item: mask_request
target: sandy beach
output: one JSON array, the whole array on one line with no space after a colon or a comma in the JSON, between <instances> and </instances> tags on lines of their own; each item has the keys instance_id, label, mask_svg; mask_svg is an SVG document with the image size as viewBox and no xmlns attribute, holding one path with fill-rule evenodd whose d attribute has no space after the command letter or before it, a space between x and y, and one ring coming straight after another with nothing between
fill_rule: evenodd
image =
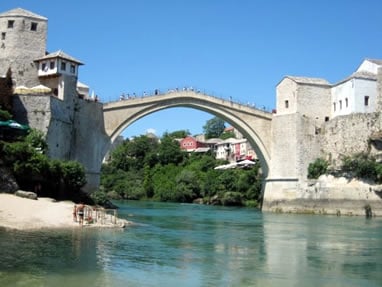
<instances>
[{"instance_id":1,"label":"sandy beach","mask_svg":"<svg viewBox=\"0 0 382 287\"><path fill-rule=\"evenodd\" d=\"M39 198L36 200L23 198L10 194L0 194L0 226L7 228L22 230L48 228L81 228L78 222L73 222L73 211L74 203L70 201L60 201L58 202L50 198ZM120 226L128 224L128 222L120 219L119 218L117 226ZM87 226L93 226L106 227L105 225L91 224Z\"/></svg>"}]
</instances>

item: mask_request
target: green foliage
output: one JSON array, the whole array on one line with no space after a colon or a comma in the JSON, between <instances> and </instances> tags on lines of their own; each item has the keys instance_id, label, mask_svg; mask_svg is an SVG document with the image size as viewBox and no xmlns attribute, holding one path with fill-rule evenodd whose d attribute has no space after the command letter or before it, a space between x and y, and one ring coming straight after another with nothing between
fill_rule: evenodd
<instances>
[{"instance_id":1,"label":"green foliage","mask_svg":"<svg viewBox=\"0 0 382 287\"><path fill-rule=\"evenodd\" d=\"M339 173L347 177L353 177L363 179L371 180L375 182L382 183L382 163L376 162L374 157L370 156L366 153L357 153L357 154L346 156L343 158ZM328 169L329 163L323 159L319 158L309 165L308 170L308 178L318 178L320 175L328 173Z\"/></svg>"},{"instance_id":2,"label":"green foliage","mask_svg":"<svg viewBox=\"0 0 382 287\"><path fill-rule=\"evenodd\" d=\"M316 179L321 175L326 174L328 169L329 164L326 160L321 158L317 158L314 162L309 164L308 169L308 178L312 179Z\"/></svg>"},{"instance_id":3,"label":"green foliage","mask_svg":"<svg viewBox=\"0 0 382 287\"><path fill-rule=\"evenodd\" d=\"M341 170L351 176L359 178L368 179L376 181L381 180L381 164L376 162L374 158L369 156L364 153L359 153L352 156L348 156L343 159Z\"/></svg>"},{"instance_id":4,"label":"green foliage","mask_svg":"<svg viewBox=\"0 0 382 287\"><path fill-rule=\"evenodd\" d=\"M236 137L233 131L226 131L228 132L223 132L220 136L219 138L224 140L230 138L236 138Z\"/></svg>"},{"instance_id":5,"label":"green foliage","mask_svg":"<svg viewBox=\"0 0 382 287\"><path fill-rule=\"evenodd\" d=\"M170 137L168 136L167 136L162 138L161 143L161 144L158 149L158 158L159 162L163 165L172 164L178 164L182 162L184 158L185 154L180 148L179 143Z\"/></svg>"},{"instance_id":6,"label":"green foliage","mask_svg":"<svg viewBox=\"0 0 382 287\"><path fill-rule=\"evenodd\" d=\"M165 133L163 137L168 136L174 139L179 139L184 138L190 135L190 134L189 130L178 130L180 131L176 131L169 133Z\"/></svg>"},{"instance_id":7,"label":"green foliage","mask_svg":"<svg viewBox=\"0 0 382 287\"><path fill-rule=\"evenodd\" d=\"M2 121L6 121L12 119L12 116L10 112L6 111L7 110L0 109L0 120Z\"/></svg>"},{"instance_id":8,"label":"green foliage","mask_svg":"<svg viewBox=\"0 0 382 287\"><path fill-rule=\"evenodd\" d=\"M98 191L92 193L90 196L93 200L96 205L98 205L102 206L106 205L109 201L107 194L103 191L102 190L98 190Z\"/></svg>"},{"instance_id":9,"label":"green foliage","mask_svg":"<svg viewBox=\"0 0 382 287\"><path fill-rule=\"evenodd\" d=\"M382 165L381 163L377 163L379 164L376 164L375 169L376 175L376 179L375 181L379 183L381 183L382 181Z\"/></svg>"},{"instance_id":10,"label":"green foliage","mask_svg":"<svg viewBox=\"0 0 382 287\"><path fill-rule=\"evenodd\" d=\"M225 192L221 200L223 205L228 206L235 206L242 205L243 195L239 192Z\"/></svg>"},{"instance_id":11,"label":"green foliage","mask_svg":"<svg viewBox=\"0 0 382 287\"><path fill-rule=\"evenodd\" d=\"M38 151L42 153L44 153L47 151L48 147L48 146L46 142L46 138L43 132L35 129L31 129L27 136L26 135L25 142L27 143Z\"/></svg>"},{"instance_id":12,"label":"green foliage","mask_svg":"<svg viewBox=\"0 0 382 287\"><path fill-rule=\"evenodd\" d=\"M214 170L215 167L226 162L216 160L213 154L186 153L180 150L179 143L174 140L173 134L166 133L159 143L146 145L147 141L143 136L131 141L126 141L113 152L111 162L102 166L101 183L103 189L114 194L115 196L127 199L147 199L172 202L192 202L196 199L203 199L204 202L214 204L218 203L229 205L256 205L260 200L262 182L259 173L259 163L250 169Z\"/></svg>"},{"instance_id":13,"label":"green foliage","mask_svg":"<svg viewBox=\"0 0 382 287\"><path fill-rule=\"evenodd\" d=\"M251 208L258 207L259 205L258 201L254 200L244 200L243 203L244 206L247 207Z\"/></svg>"},{"instance_id":14,"label":"green foliage","mask_svg":"<svg viewBox=\"0 0 382 287\"><path fill-rule=\"evenodd\" d=\"M206 139L213 138L219 138L220 136L223 132L225 128L225 122L221 119L217 117L214 117L206 122L206 123L203 127L203 129Z\"/></svg>"},{"instance_id":15,"label":"green foliage","mask_svg":"<svg viewBox=\"0 0 382 287\"><path fill-rule=\"evenodd\" d=\"M75 161L64 161L61 163L62 177L63 181L65 185L66 186L73 190L78 190L86 184L85 170L84 168L79 162Z\"/></svg>"},{"instance_id":16,"label":"green foliage","mask_svg":"<svg viewBox=\"0 0 382 287\"><path fill-rule=\"evenodd\" d=\"M189 202L199 197L200 193L200 186L198 180L198 178L195 172L185 169L184 169L176 176L175 180L176 184L175 192L176 192L183 195L182 198L182 202Z\"/></svg>"},{"instance_id":17,"label":"green foliage","mask_svg":"<svg viewBox=\"0 0 382 287\"><path fill-rule=\"evenodd\" d=\"M26 161L22 161L18 160L14 162L13 166L13 170L14 172L19 178L25 175L38 177L39 176L44 176L49 168L49 160L46 156L39 153L33 152L30 156Z\"/></svg>"},{"instance_id":18,"label":"green foliage","mask_svg":"<svg viewBox=\"0 0 382 287\"><path fill-rule=\"evenodd\" d=\"M182 198L182 196L178 194L175 194L175 179L179 172L179 168L173 164L164 165L157 164L153 171L152 181L154 194L153 199L160 201L171 201L175 202Z\"/></svg>"},{"instance_id":19,"label":"green foliage","mask_svg":"<svg viewBox=\"0 0 382 287\"><path fill-rule=\"evenodd\" d=\"M158 145L157 140L143 135L132 140L125 140L122 145L119 145L111 154L112 162L112 166L117 169L126 170L138 170L142 169L146 162L151 166L155 164L157 159L156 152Z\"/></svg>"},{"instance_id":20,"label":"green foliage","mask_svg":"<svg viewBox=\"0 0 382 287\"><path fill-rule=\"evenodd\" d=\"M2 142L0 152L0 156L3 160L4 165L8 167L14 174L18 183L25 188L29 190L33 190L35 182L44 182L44 185L57 192L62 187L69 193L73 191L78 191L86 182L85 171L83 166L79 163L75 161L62 161L48 158L44 153L47 147L43 134L37 130L32 130L22 141L10 142ZM56 194L50 194L54 196Z\"/></svg>"}]
</instances>

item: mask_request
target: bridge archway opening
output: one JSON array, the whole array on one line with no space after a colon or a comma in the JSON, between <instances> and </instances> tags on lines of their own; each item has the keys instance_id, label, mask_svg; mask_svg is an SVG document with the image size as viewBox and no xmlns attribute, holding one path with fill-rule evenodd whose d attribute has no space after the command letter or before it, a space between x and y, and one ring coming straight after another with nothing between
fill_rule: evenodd
<instances>
[{"instance_id":1,"label":"bridge archway opening","mask_svg":"<svg viewBox=\"0 0 382 287\"><path fill-rule=\"evenodd\" d=\"M264 177L267 177L269 169L269 156L264 148L264 144L260 137L256 131L256 127L253 127L247 122L232 112L197 101L185 101L181 99L177 101L168 102L164 105L149 105L134 113L126 114L118 127L114 131L111 136L112 142L127 129L136 122L149 116L161 112L161 113L174 108L186 108L201 111L207 114L212 118L215 116L220 118L238 130L249 142L255 151L256 155L259 159L262 171ZM183 130L187 130L187 125L185 125ZM177 121L180 119L172 119Z\"/></svg>"},{"instance_id":2,"label":"bridge archway opening","mask_svg":"<svg viewBox=\"0 0 382 287\"><path fill-rule=\"evenodd\" d=\"M191 108L176 107L174 108L170 108L154 112L138 119L123 130L121 134L125 138L129 138L150 133L154 133L158 137L162 137L165 132L172 132L181 130L185 130L189 131L191 136L203 133L203 127L209 119L210 119L214 116L209 113Z\"/></svg>"}]
</instances>

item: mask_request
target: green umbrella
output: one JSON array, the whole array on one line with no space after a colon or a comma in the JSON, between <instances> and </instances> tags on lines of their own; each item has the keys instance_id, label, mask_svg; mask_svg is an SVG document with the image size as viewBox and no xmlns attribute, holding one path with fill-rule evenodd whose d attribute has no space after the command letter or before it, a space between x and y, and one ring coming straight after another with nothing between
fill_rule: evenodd
<instances>
[{"instance_id":1,"label":"green umbrella","mask_svg":"<svg viewBox=\"0 0 382 287\"><path fill-rule=\"evenodd\" d=\"M30 129L28 125L23 125L13 120L9 120L7 121L0 121L0 127L7 127L15 129L24 130L28 130Z\"/></svg>"}]
</instances>

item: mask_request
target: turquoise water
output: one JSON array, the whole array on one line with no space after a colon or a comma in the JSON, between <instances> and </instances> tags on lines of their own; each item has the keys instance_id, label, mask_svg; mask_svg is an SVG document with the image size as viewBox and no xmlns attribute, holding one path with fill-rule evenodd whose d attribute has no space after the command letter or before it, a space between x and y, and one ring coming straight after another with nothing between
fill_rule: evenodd
<instances>
[{"instance_id":1,"label":"turquoise water","mask_svg":"<svg viewBox=\"0 0 382 287\"><path fill-rule=\"evenodd\" d=\"M382 286L382 218L367 219L362 217L340 217L262 213L253 209L220 207L184 204L136 202L115 202L120 206L119 215L137 223L123 230L77 228L72 230L18 231L0 230L0 286L67 286L263 286Z\"/></svg>"}]
</instances>

